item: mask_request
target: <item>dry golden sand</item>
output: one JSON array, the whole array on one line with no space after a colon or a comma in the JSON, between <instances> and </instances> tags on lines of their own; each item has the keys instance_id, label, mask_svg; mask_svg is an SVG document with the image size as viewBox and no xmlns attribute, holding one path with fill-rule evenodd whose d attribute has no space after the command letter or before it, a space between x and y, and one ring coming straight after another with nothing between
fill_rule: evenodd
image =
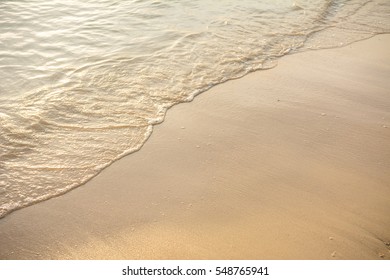
<instances>
[{"instance_id":1,"label":"dry golden sand","mask_svg":"<svg viewBox=\"0 0 390 280\"><path fill-rule=\"evenodd\" d=\"M220 85L199 96L191 103L178 105L169 111L165 122L157 127L141 151L121 159L85 185L60 197L17 211L0 220L0 259L269 259L390 259L390 110L390 35L381 35L343 48L308 52L284 57L276 68L251 74L243 78Z\"/></svg>"}]
</instances>

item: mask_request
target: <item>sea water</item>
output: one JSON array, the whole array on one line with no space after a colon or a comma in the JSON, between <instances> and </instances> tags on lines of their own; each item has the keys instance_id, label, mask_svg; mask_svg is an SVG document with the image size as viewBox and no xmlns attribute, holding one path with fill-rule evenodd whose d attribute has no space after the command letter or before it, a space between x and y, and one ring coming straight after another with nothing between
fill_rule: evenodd
<instances>
[{"instance_id":1,"label":"sea water","mask_svg":"<svg viewBox=\"0 0 390 280\"><path fill-rule=\"evenodd\" d=\"M245 75L250 72L274 67L280 57L290 53L341 46L382 33L390 33L390 0L223 0L219 1L203 0L162 1L148 0L1 0L0 5L0 218L14 210L64 193L84 183L120 157L139 150L152 132L153 125L162 122L167 109L178 103L190 101L198 94L222 82Z\"/></svg>"}]
</instances>

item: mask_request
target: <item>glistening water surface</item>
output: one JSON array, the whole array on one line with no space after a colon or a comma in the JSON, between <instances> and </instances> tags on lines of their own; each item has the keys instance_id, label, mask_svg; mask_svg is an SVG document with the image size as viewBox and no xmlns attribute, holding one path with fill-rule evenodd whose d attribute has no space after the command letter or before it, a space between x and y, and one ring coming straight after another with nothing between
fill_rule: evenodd
<instances>
[{"instance_id":1,"label":"glistening water surface","mask_svg":"<svg viewBox=\"0 0 390 280\"><path fill-rule=\"evenodd\" d=\"M252 71L274 67L279 57L293 52L340 46L381 33L390 32L390 0L341 0L337 1L319 0L258 0L222 1L200 0L196 1L106 0L79 1L75 0L2 0L0 4L0 218L14 210L63 193L84 183L117 159L139 149L151 134L153 125L161 122L167 109L175 104L192 100L198 94L219 83L242 76Z\"/></svg>"}]
</instances>

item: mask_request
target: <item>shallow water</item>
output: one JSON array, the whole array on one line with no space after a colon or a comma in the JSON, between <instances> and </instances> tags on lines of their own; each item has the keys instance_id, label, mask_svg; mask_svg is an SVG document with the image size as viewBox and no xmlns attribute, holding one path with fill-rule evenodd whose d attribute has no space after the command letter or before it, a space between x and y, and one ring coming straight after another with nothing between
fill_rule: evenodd
<instances>
[{"instance_id":1,"label":"shallow water","mask_svg":"<svg viewBox=\"0 0 390 280\"><path fill-rule=\"evenodd\" d=\"M198 94L221 82L240 77L250 72L275 66L278 58L289 53L340 46L378 34L390 32L390 0L357 1L292 0L190 1L106 0L86 1L44 0L26 1L0 1L0 217L14 210L63 193L86 182L115 160L140 148L151 134L153 125L163 121L166 110L177 103L189 101Z\"/></svg>"}]
</instances>

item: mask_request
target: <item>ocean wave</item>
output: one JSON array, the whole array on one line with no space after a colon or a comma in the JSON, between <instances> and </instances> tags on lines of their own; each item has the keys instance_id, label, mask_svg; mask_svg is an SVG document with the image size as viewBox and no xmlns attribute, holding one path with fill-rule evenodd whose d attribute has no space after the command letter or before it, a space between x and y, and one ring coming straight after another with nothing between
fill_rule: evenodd
<instances>
[{"instance_id":1,"label":"ocean wave","mask_svg":"<svg viewBox=\"0 0 390 280\"><path fill-rule=\"evenodd\" d=\"M187 102L214 85L243 76L250 72L275 67L279 58L290 53L341 46L382 33L390 32L390 2L383 0L362 1L354 0L335 1L313 0L289 1L179 1L175 2L145 1L54 1L37 0L33 1L0 1L0 10L0 131L0 218L14 210L64 193L86 182L117 159L140 149L152 132L153 125L163 122L166 110L178 103Z\"/></svg>"}]
</instances>

